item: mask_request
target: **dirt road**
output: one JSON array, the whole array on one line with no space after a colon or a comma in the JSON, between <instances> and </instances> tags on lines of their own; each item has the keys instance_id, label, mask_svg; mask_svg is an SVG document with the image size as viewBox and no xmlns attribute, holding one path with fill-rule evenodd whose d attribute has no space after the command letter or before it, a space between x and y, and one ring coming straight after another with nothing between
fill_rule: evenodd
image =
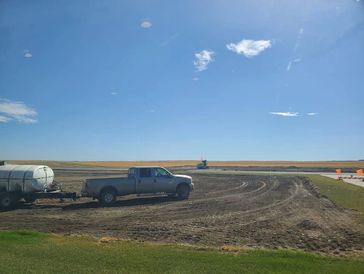
<instances>
[{"instance_id":1,"label":"dirt road","mask_svg":"<svg viewBox=\"0 0 364 274\"><path fill-rule=\"evenodd\" d=\"M101 208L96 201L84 198L75 202L66 202L62 204L51 200L43 200L31 205L24 204L12 211L0 212L0 229L34 229L48 232L92 234L97 236L108 235L134 239L167 242L177 242L207 245L237 245L267 247L271 248L286 247L330 253L364 249L364 226L358 220L358 216L355 212L337 207L329 200L321 196L313 186L302 177L254 175L210 174L192 174L196 188L189 200L180 201L164 197L144 197L130 196L119 199L115 207ZM81 178L116 176L116 171L65 171L56 171L56 179L63 182L66 191L79 191Z\"/></svg>"}]
</instances>

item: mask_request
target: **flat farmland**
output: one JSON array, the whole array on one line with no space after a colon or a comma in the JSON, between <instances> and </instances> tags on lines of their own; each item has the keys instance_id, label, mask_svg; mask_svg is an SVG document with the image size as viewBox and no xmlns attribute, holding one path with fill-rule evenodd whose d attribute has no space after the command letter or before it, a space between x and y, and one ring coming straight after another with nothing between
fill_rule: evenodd
<instances>
[{"instance_id":1,"label":"flat farmland","mask_svg":"<svg viewBox=\"0 0 364 274\"><path fill-rule=\"evenodd\" d=\"M116 168L127 168L133 166L139 166L143 165L148 166L181 167L195 166L200 162L196 160L181 160L159 161L60 161L38 160L18 160L14 161L9 161L9 163L18 164L46 164L53 168L60 167L93 167ZM360 168L364 168L364 161L209 161L209 166L214 167L241 167L246 168L251 167L274 168L287 168L291 167L302 168L329 168L333 169L338 168L348 168L353 169Z\"/></svg>"},{"instance_id":2,"label":"flat farmland","mask_svg":"<svg viewBox=\"0 0 364 274\"><path fill-rule=\"evenodd\" d=\"M135 195L119 198L114 207L101 208L97 202L87 198L62 203L52 200L42 200L32 204L20 204L16 210L0 212L0 230L28 229L65 234L85 234L99 237L108 236L154 242L191 244L201 246L233 246L279 248L290 248L331 254L351 252L362 254L364 247L364 228L358 212L336 206L333 202L320 194L307 178L295 176L279 176L216 174L191 174L195 184L195 189L188 200L180 201L160 195L148 196L139 196ZM123 171L81 170L55 170L57 181L63 182L65 191L79 191L81 179L95 177L115 177L123 175Z\"/></svg>"}]
</instances>

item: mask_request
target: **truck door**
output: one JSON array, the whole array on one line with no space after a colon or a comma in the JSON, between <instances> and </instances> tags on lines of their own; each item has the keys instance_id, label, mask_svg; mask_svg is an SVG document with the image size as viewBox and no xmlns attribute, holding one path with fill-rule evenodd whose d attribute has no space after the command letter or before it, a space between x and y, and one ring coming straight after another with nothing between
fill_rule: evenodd
<instances>
[{"instance_id":1,"label":"truck door","mask_svg":"<svg viewBox=\"0 0 364 274\"><path fill-rule=\"evenodd\" d=\"M137 184L137 193L154 193L154 191L155 179L153 175L152 168L139 168L139 172L136 184Z\"/></svg>"},{"instance_id":2,"label":"truck door","mask_svg":"<svg viewBox=\"0 0 364 274\"><path fill-rule=\"evenodd\" d=\"M161 192L172 193L176 191L174 183L174 178L172 174L165 169L161 168L155 168L154 170L156 182L155 187L155 191L157 192Z\"/></svg>"}]
</instances>

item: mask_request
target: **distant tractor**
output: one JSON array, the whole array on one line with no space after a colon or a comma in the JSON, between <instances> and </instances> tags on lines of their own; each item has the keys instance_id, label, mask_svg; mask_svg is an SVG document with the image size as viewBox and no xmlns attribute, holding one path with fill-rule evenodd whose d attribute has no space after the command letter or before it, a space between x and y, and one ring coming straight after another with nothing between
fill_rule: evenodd
<instances>
[{"instance_id":1,"label":"distant tractor","mask_svg":"<svg viewBox=\"0 0 364 274\"><path fill-rule=\"evenodd\" d=\"M197 169L207 169L209 168L208 163L208 161L206 160L201 160L201 162L197 164Z\"/></svg>"}]
</instances>

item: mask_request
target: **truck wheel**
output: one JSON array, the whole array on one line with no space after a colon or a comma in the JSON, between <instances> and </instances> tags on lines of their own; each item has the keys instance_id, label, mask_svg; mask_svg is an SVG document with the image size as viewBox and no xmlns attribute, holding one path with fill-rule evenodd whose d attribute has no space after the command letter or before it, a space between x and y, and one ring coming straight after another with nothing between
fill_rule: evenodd
<instances>
[{"instance_id":1,"label":"truck wheel","mask_svg":"<svg viewBox=\"0 0 364 274\"><path fill-rule=\"evenodd\" d=\"M179 199L187 199L189 196L190 190L189 186L185 184L182 184L178 186L177 191L177 195Z\"/></svg>"},{"instance_id":2,"label":"truck wheel","mask_svg":"<svg viewBox=\"0 0 364 274\"><path fill-rule=\"evenodd\" d=\"M14 207L16 200L16 198L14 194L10 193L2 193L4 194L0 194L0 208L3 209L10 209Z\"/></svg>"},{"instance_id":3,"label":"truck wheel","mask_svg":"<svg viewBox=\"0 0 364 274\"><path fill-rule=\"evenodd\" d=\"M102 206L109 206L116 202L116 191L113 189L104 189L106 190L102 190L99 197L99 200Z\"/></svg>"}]
</instances>

